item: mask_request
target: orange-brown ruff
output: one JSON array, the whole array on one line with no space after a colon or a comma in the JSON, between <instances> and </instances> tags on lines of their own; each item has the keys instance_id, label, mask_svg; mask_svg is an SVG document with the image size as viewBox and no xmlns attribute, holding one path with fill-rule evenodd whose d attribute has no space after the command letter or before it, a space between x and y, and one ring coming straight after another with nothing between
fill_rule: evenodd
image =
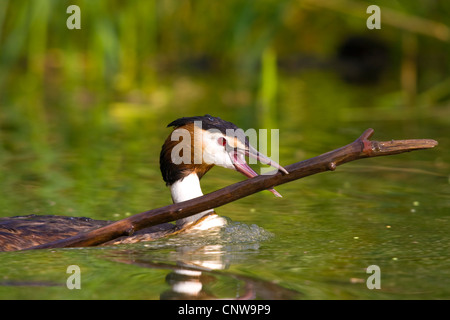
<instances>
[{"instance_id":1,"label":"orange-brown ruff","mask_svg":"<svg viewBox=\"0 0 450 320\"><path fill-rule=\"evenodd\" d=\"M163 178L167 185L171 188L172 198L174 202L184 201L202 195L199 181L202 176L216 164L239 171L249 177L257 175L242 159L244 154L255 157L265 164L269 164L286 173L283 168L251 147L246 139L240 137L240 155L238 156L238 149L236 137L230 137L225 134L227 129L239 129L234 124L208 115L195 117L188 117L177 119L167 126L172 127L186 129L192 138L189 142L192 146L199 122L203 128L199 129L208 137L208 129L215 129L220 134L219 140L201 144L201 149L191 148L191 160L195 157L195 152L209 151L222 153L223 158L230 162L226 166L221 163L186 163L174 164L171 158L172 150L181 141L172 139L172 134L167 138L160 153L160 167ZM87 232L107 225L113 222L87 218L47 215L28 215L22 216L0 218L0 251L9 251L20 250L72 236L82 232ZM209 225L217 226L217 216L212 209L178 221L176 225L171 223L165 223L138 231L131 236L118 238L104 244L105 245L153 240L199 227L204 224L202 228L206 229L205 222L215 222ZM233 149L228 145L235 139ZM270 189L277 196L276 190ZM210 134L209 138L216 136Z\"/></svg>"},{"instance_id":2,"label":"orange-brown ruff","mask_svg":"<svg viewBox=\"0 0 450 320\"><path fill-rule=\"evenodd\" d=\"M163 145L160 155L160 166L164 181L165 181L168 186L181 179L189 174L194 173L201 179L214 165L204 163L198 164L194 164L194 160L187 163L174 164L171 160L171 155L173 148L181 142L176 139L174 141L170 135ZM195 135L195 127L194 123L188 123L181 126L177 126L176 129L180 128L187 130L192 139L190 145L194 146L193 139ZM190 157L192 160L196 158L195 152L203 152L203 145L201 149L192 147L190 148L191 152ZM178 156L183 157L183 150L181 150Z\"/></svg>"}]
</instances>

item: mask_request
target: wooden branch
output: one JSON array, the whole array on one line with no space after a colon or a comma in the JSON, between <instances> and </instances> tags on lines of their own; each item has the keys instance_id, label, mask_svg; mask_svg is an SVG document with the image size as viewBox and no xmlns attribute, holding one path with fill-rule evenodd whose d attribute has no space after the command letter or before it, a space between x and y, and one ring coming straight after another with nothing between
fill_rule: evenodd
<instances>
[{"instance_id":1,"label":"wooden branch","mask_svg":"<svg viewBox=\"0 0 450 320\"><path fill-rule=\"evenodd\" d=\"M374 129L367 129L359 138L352 143L345 146L310 159L284 167L290 174L284 174L280 171L272 175L262 175L236 183L219 190L194 199L140 213L95 230L30 248L31 249L95 246L123 236L130 236L136 231L152 226L184 218L209 209L215 208L263 190L311 175L330 170L335 170L337 166L352 161L364 158L391 155L416 150L432 148L438 144L436 140L426 139L379 141L370 141L369 138L373 135Z\"/></svg>"}]
</instances>

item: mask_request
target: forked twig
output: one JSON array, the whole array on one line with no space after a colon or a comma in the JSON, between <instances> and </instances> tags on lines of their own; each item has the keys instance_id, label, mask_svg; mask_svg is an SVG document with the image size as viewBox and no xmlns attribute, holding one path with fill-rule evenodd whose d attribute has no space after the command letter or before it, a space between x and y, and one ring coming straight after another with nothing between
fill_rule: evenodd
<instances>
[{"instance_id":1,"label":"forked twig","mask_svg":"<svg viewBox=\"0 0 450 320\"><path fill-rule=\"evenodd\" d=\"M357 140L343 147L309 159L284 167L290 174L284 174L280 171L272 175L262 175L242 181L197 198L140 213L118 221L106 226L89 232L83 233L64 239L51 242L30 248L31 249L97 246L122 236L128 236L141 229L184 218L209 209L216 208L257 192L311 175L330 170L335 170L337 166L359 159L371 157L392 155L416 150L433 148L438 144L436 140L428 139L394 140L388 141L370 141L369 138L374 134L374 129L367 129Z\"/></svg>"}]
</instances>

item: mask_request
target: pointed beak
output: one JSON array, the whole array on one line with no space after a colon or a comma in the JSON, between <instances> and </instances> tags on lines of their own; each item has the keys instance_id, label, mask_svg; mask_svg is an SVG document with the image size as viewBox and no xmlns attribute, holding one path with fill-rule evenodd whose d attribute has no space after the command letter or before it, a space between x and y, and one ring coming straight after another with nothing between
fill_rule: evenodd
<instances>
[{"instance_id":1,"label":"pointed beak","mask_svg":"<svg viewBox=\"0 0 450 320\"><path fill-rule=\"evenodd\" d=\"M269 165L277 169L285 174L288 174L287 170L286 170L280 165L271 159L264 155L259 152L250 145L248 145L245 150L239 148L235 148L229 152L231 159L237 171L250 178L254 177L259 175L247 164L245 160L245 156L251 157L259 161L264 164ZM268 190L278 197L282 197L274 188L268 189Z\"/></svg>"}]
</instances>

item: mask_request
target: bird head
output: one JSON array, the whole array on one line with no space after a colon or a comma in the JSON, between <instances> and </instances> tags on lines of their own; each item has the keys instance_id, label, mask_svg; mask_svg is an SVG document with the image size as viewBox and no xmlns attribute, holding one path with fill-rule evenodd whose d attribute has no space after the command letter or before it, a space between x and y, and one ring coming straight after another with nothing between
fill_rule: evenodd
<instances>
[{"instance_id":1,"label":"bird head","mask_svg":"<svg viewBox=\"0 0 450 320\"><path fill-rule=\"evenodd\" d=\"M163 177L168 186L190 174L195 173L200 178L215 165L238 171L249 178L259 175L246 163L246 157L255 159L262 163L273 167L286 174L288 173L283 167L265 155L256 150L249 142L249 140L244 131L232 123L209 115L204 116L188 117L177 119L167 126L176 128L166 140L162 148L160 158L160 166ZM268 189L277 196L281 196L278 192L273 189Z\"/></svg>"}]
</instances>

